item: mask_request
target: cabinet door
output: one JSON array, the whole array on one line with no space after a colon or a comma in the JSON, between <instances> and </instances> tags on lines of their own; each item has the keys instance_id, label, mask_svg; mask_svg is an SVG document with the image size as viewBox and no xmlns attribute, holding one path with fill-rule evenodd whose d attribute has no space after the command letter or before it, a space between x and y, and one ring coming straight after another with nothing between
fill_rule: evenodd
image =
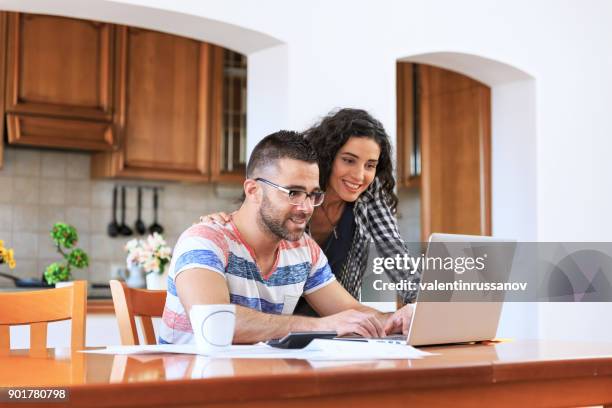
<instances>
[{"instance_id":1,"label":"cabinet door","mask_svg":"<svg viewBox=\"0 0 612 408\"><path fill-rule=\"evenodd\" d=\"M137 28L124 28L120 47L124 49L123 74L125 78L125 87L121 91L122 110L124 114L120 121L121 149L113 155L96 155L92 164L93 176L112 176L178 180L208 180L208 142L212 129L211 78L213 54L216 47L190 39Z\"/></svg>"},{"instance_id":2,"label":"cabinet door","mask_svg":"<svg viewBox=\"0 0 612 408\"><path fill-rule=\"evenodd\" d=\"M114 58L113 54L114 26L110 24L52 16L10 13L8 25L6 109L8 113L9 143L71 148L103 149L112 148L113 94L112 90ZM33 122L35 117L47 119Z\"/></svg>"},{"instance_id":3,"label":"cabinet door","mask_svg":"<svg viewBox=\"0 0 612 408\"><path fill-rule=\"evenodd\" d=\"M246 147L247 143L246 130L246 83L247 77L246 56L215 46L214 65L211 78L213 91L219 91L212 95L212 111L214 116L222 118L212 132L210 165L211 171L211 181L231 183L242 183L245 177L246 167Z\"/></svg>"},{"instance_id":4,"label":"cabinet door","mask_svg":"<svg viewBox=\"0 0 612 408\"><path fill-rule=\"evenodd\" d=\"M425 241L432 232L484 235L491 235L490 193L490 90L487 86L460 74L426 65L420 65L421 88L421 122L422 144L421 203L422 237Z\"/></svg>"}]
</instances>

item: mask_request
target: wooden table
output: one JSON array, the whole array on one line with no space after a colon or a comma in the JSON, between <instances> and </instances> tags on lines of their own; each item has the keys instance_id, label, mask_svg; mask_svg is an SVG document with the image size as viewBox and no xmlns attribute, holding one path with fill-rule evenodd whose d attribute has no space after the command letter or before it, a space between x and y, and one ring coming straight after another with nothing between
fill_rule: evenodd
<instances>
[{"instance_id":1,"label":"wooden table","mask_svg":"<svg viewBox=\"0 0 612 408\"><path fill-rule=\"evenodd\" d=\"M212 359L191 355L117 356L75 353L63 350L48 350L47 355L31 356L25 351L14 351L0 358L0 387L66 387L69 391L70 406L97 407L177 406L244 407L380 407L451 406L455 407L492 406L505 407L570 406L612 403L612 343L510 341L501 343L461 345L423 348L428 351L440 354L419 360L396 360L347 363L311 363L301 360L278 360ZM27 405L15 404L19 408Z\"/></svg>"}]
</instances>

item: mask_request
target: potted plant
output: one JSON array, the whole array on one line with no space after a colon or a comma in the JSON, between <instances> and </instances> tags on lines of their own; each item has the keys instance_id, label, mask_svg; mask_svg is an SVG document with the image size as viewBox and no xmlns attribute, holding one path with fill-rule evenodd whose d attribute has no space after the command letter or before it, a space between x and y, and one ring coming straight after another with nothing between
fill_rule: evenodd
<instances>
[{"instance_id":1,"label":"potted plant","mask_svg":"<svg viewBox=\"0 0 612 408\"><path fill-rule=\"evenodd\" d=\"M6 263L10 269L14 269L16 265L16 263L14 257L14 251L11 247L11 249L5 247L4 245L4 241L0 239L0 264Z\"/></svg>"},{"instance_id":2,"label":"potted plant","mask_svg":"<svg viewBox=\"0 0 612 408\"><path fill-rule=\"evenodd\" d=\"M130 274L137 273L138 269L145 274L146 284L147 289L154 290L165 290L167 287L167 274L166 267L171 261L172 248L168 246L162 235L156 232L144 239L132 239L126 244L125 249L128 253L126 261Z\"/></svg>"},{"instance_id":3,"label":"potted plant","mask_svg":"<svg viewBox=\"0 0 612 408\"><path fill-rule=\"evenodd\" d=\"M60 222L53 225L50 235L54 243L59 254L64 258L64 262L54 262L47 267L44 273L44 279L50 285L54 285L60 282L68 281L72 279L71 268L83 268L89 266L89 259L87 254L81 248L75 248L78 242L78 235L76 230L73 226ZM67 253L65 250L71 250Z\"/></svg>"}]
</instances>

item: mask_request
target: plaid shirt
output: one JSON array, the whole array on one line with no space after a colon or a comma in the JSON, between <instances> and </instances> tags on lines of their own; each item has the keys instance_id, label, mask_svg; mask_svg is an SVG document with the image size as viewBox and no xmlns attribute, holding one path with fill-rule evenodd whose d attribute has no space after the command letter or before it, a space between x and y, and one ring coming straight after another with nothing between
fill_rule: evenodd
<instances>
[{"instance_id":1,"label":"plaid shirt","mask_svg":"<svg viewBox=\"0 0 612 408\"><path fill-rule=\"evenodd\" d=\"M367 190L359 197L354 206L354 213L356 226L351 247L338 279L345 289L355 298L359 299L361 285L363 277L367 268L369 243L373 243L381 256L386 257L394 257L398 254L409 253L408 247L402 240L398 229L397 222L391 211L379 180L376 177ZM408 271L398 270L387 270L388 277L395 283L404 280L418 282L420 278L419 272L412 274ZM400 292L401 297L405 303L415 302L417 292L407 292Z\"/></svg>"}]
</instances>

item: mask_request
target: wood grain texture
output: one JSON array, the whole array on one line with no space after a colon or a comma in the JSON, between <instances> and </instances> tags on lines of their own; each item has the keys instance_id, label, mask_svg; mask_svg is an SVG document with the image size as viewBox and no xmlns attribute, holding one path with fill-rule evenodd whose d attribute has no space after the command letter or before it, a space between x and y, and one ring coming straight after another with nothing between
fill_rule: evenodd
<instances>
[{"instance_id":1,"label":"wood grain texture","mask_svg":"<svg viewBox=\"0 0 612 408\"><path fill-rule=\"evenodd\" d=\"M200 43L196 41L157 32L128 28L128 48L126 106L126 119L125 159L127 166L142 167L158 167L183 170L197 170L197 116L199 79L198 67Z\"/></svg>"},{"instance_id":2,"label":"wood grain texture","mask_svg":"<svg viewBox=\"0 0 612 408\"><path fill-rule=\"evenodd\" d=\"M92 176L189 181L208 181L210 169L210 135L213 124L212 98L210 81L214 46L190 39L152 31L122 26L118 31L117 44L121 56L117 58L120 66L117 70L117 76L121 86L117 89L119 113L114 117L119 137L116 152L94 155L92 159Z\"/></svg>"},{"instance_id":3,"label":"wood grain texture","mask_svg":"<svg viewBox=\"0 0 612 408\"><path fill-rule=\"evenodd\" d=\"M7 20L7 12L0 12L0 44L4 45L0 49L0 169L2 169L4 160L4 142L5 120L5 103L4 99L5 91L5 79L6 75L5 71L6 67L6 46L3 44L6 44Z\"/></svg>"},{"instance_id":4,"label":"wood grain texture","mask_svg":"<svg viewBox=\"0 0 612 408\"><path fill-rule=\"evenodd\" d=\"M462 75L430 66L420 65L422 82L421 114L422 148L421 213L422 239L427 240L430 234L435 232L482 235L490 235L491 231L490 140L490 89L484 85Z\"/></svg>"},{"instance_id":5,"label":"wood grain texture","mask_svg":"<svg viewBox=\"0 0 612 408\"><path fill-rule=\"evenodd\" d=\"M122 345L140 345L135 318L140 317L143 327L144 332L143 334L144 344L156 344L157 340L154 331L151 317L161 317L164 309L166 297L166 291L149 290L130 288L123 282L111 279L110 284L120 335Z\"/></svg>"},{"instance_id":6,"label":"wood grain texture","mask_svg":"<svg viewBox=\"0 0 612 408\"><path fill-rule=\"evenodd\" d=\"M52 16L18 13L11 13L9 18L8 61L9 71L7 91L7 109L13 112L110 121L112 113L112 50L113 32L112 25L83 20Z\"/></svg>"},{"instance_id":7,"label":"wood grain texture","mask_svg":"<svg viewBox=\"0 0 612 408\"><path fill-rule=\"evenodd\" d=\"M111 299L88 299L87 304L87 314L107 314L114 315L115 313L113 302Z\"/></svg>"},{"instance_id":8,"label":"wood grain texture","mask_svg":"<svg viewBox=\"0 0 612 408\"><path fill-rule=\"evenodd\" d=\"M0 327L5 327L16 325L30 324L30 348L38 352L46 350L47 323L52 322L71 319L71 344L72 350L79 350L85 347L85 324L87 281L74 281L72 285L60 288L26 292L0 293L0 301L3 306L0 310ZM2 332L0 332L0 346L6 345L2 338Z\"/></svg>"},{"instance_id":9,"label":"wood grain texture","mask_svg":"<svg viewBox=\"0 0 612 408\"><path fill-rule=\"evenodd\" d=\"M231 132L230 128L238 126L227 122L224 126L224 105L226 97L230 93L228 87L225 87L224 66L224 54L227 51L220 47L214 46L210 49L213 56L211 60L213 65L211 70L209 95L211 95L210 100L211 118L209 131L211 143L211 181L236 184L241 184L245 178L245 170L244 166L237 166L237 168L231 171L223 170L223 147L225 140L224 127L227 132ZM240 85L234 83L233 94L232 98L227 98L233 101L233 106L227 106L226 109L237 111L240 107ZM235 144L239 136L236 135ZM235 145L234 149L239 149Z\"/></svg>"},{"instance_id":10,"label":"wood grain texture","mask_svg":"<svg viewBox=\"0 0 612 408\"><path fill-rule=\"evenodd\" d=\"M396 62L396 75L397 81L396 86L397 108L397 134L396 138L397 154L397 183L398 187L409 186L411 179L411 171L412 153L414 148L413 143L414 129L413 125L414 121L413 80L413 74L414 64L405 62Z\"/></svg>"},{"instance_id":11,"label":"wood grain texture","mask_svg":"<svg viewBox=\"0 0 612 408\"><path fill-rule=\"evenodd\" d=\"M612 344L539 341L511 341L498 343L440 346L424 348L436 354L420 360L365 361L317 367L305 360L269 360L213 359L190 355L163 354L135 357L75 353L68 357L48 350L46 354L35 358L23 351L13 351L0 357L0 383L4 386L53 386L70 388L70 406L107 407L191 406L232 407L336 407L340 406L363 407L379 406L400 407L444 407L450 405L460 407L484 406L503 407L527 406L532 407L608 405L612 402Z\"/></svg>"},{"instance_id":12,"label":"wood grain texture","mask_svg":"<svg viewBox=\"0 0 612 408\"><path fill-rule=\"evenodd\" d=\"M0 325L0 355L7 354L8 354L8 350L10 349L10 327L7 325Z\"/></svg>"},{"instance_id":13,"label":"wood grain texture","mask_svg":"<svg viewBox=\"0 0 612 408\"><path fill-rule=\"evenodd\" d=\"M114 41L114 26L110 24L52 16L18 13L9 13L7 35L7 58L5 99L6 109L21 124L9 123L9 143L16 144L85 150L108 150L113 146L114 130L112 126L114 107L113 91Z\"/></svg>"},{"instance_id":14,"label":"wood grain texture","mask_svg":"<svg viewBox=\"0 0 612 408\"><path fill-rule=\"evenodd\" d=\"M209 108L211 120L209 130L209 135L211 143L211 181L221 181L222 175L221 169L222 163L223 123L221 119L223 114L223 49L220 47L214 47L209 50L211 54L210 85L209 89L210 97Z\"/></svg>"},{"instance_id":15,"label":"wood grain texture","mask_svg":"<svg viewBox=\"0 0 612 408\"><path fill-rule=\"evenodd\" d=\"M87 121L65 118L32 116L24 114L8 113L6 117L9 143L13 144L81 150L85 149L97 151L109 150L113 149L113 126L110 122Z\"/></svg>"}]
</instances>

